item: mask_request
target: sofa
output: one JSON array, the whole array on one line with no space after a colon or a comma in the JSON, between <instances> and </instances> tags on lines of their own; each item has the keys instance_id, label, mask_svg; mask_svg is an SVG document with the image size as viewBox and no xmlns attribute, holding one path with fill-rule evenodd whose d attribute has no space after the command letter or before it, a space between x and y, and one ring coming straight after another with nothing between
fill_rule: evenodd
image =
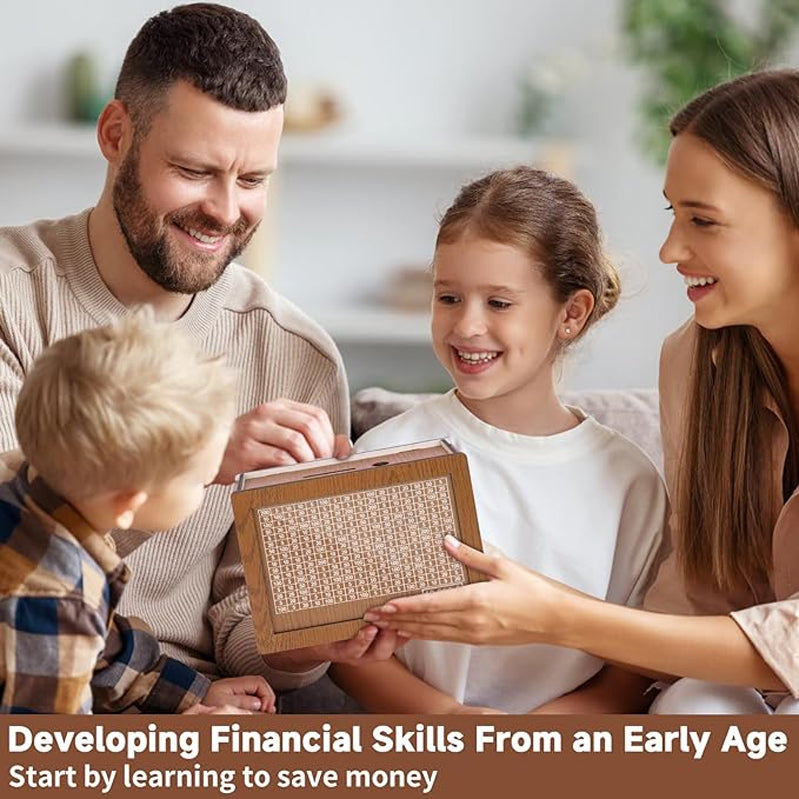
<instances>
[{"instance_id":1,"label":"sofa","mask_svg":"<svg viewBox=\"0 0 799 799\"><path fill-rule=\"evenodd\" d=\"M619 432L639 446L650 458L662 474L663 455L660 435L657 389L625 389L562 391L561 397L565 404L577 406L603 424ZM361 389L353 397L351 411L353 441L372 427L408 409L430 395L391 392L377 387ZM279 696L279 712L284 713L350 713L360 711L359 707L326 676L310 686Z\"/></svg>"}]
</instances>

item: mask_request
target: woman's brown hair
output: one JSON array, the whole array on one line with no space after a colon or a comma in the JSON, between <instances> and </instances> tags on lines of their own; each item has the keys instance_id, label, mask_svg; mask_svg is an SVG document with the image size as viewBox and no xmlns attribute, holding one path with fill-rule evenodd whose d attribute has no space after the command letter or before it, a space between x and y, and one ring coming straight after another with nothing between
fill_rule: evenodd
<instances>
[{"instance_id":1,"label":"woman's brown hair","mask_svg":"<svg viewBox=\"0 0 799 799\"><path fill-rule=\"evenodd\" d=\"M676 499L679 518L677 547L685 576L730 591L748 586L754 592L768 580L772 565L771 545L777 510L799 482L799 456L796 424L790 401L785 371L775 352L758 330L749 326L732 326L714 330L698 327ZM795 227L799 228L799 70L753 73L713 88L690 102L672 118L671 135L690 134L712 146L730 169L772 192ZM772 399L788 429L790 444L780 486L774 485L770 430L773 417L764 405Z\"/></svg>"},{"instance_id":2,"label":"woman's brown hair","mask_svg":"<svg viewBox=\"0 0 799 799\"><path fill-rule=\"evenodd\" d=\"M616 270L603 251L601 233L594 207L572 182L527 165L494 172L463 187L441 220L436 245L453 243L469 232L488 240L517 247L528 254L549 284L557 301L566 302L576 290L588 289L594 297L595 305L580 334L617 304L620 292L620 280Z\"/></svg>"}]
</instances>

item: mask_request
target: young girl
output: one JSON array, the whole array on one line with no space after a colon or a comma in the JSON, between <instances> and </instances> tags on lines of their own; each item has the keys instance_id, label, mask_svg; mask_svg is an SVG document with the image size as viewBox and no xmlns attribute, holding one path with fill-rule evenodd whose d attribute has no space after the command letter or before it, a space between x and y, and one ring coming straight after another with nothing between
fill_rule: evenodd
<instances>
[{"instance_id":1,"label":"young girl","mask_svg":"<svg viewBox=\"0 0 799 799\"><path fill-rule=\"evenodd\" d=\"M694 99L674 117L664 192L674 219L660 259L677 267L695 311L694 318L666 340L660 362L661 419L667 480L674 508L671 526L673 553L663 564L644 604L652 613L613 606L572 592L504 559L486 558L467 547L449 548L459 558L494 576L478 595L469 587L432 596L402 599L367 617L418 636L460 641L496 641L501 628L503 641L521 644L535 641L572 647L645 670L683 677L658 696L652 713L799 713L799 315L799 70L752 74L717 87Z\"/></svg>"},{"instance_id":2,"label":"young girl","mask_svg":"<svg viewBox=\"0 0 799 799\"><path fill-rule=\"evenodd\" d=\"M616 304L620 288L616 272L603 256L595 210L571 183L535 169L523 167L491 174L464 188L443 218L435 247L432 334L435 353L456 384L452 392L424 403L368 432L356 443L359 450L442 437L468 456L483 541L522 563L592 595L623 604L639 605L660 540L665 511L665 493L655 467L633 444L575 408L565 407L554 392L554 369L563 352ZM533 711L568 712L633 711L641 708L647 680L617 669L604 669L599 658L551 646L474 647L443 643L409 642L390 662L358 667L334 665L332 677L368 710L384 712Z\"/></svg>"}]
</instances>

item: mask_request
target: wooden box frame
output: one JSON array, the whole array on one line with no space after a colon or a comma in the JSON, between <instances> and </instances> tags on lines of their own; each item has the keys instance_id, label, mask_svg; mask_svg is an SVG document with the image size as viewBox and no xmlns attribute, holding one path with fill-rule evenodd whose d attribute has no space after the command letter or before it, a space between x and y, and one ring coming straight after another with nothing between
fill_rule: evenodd
<instances>
[{"instance_id":1,"label":"wooden box frame","mask_svg":"<svg viewBox=\"0 0 799 799\"><path fill-rule=\"evenodd\" d=\"M452 451L446 441L421 442L408 448L360 453L347 460L328 459L307 464L240 475L232 499L238 539L249 593L258 650L263 654L346 639L355 634L364 624L362 616L365 611L395 597L438 588L421 586L412 591L400 591L289 612L278 612L274 601L264 535L257 515L260 510L318 499L347 496L366 491L445 478L454 528L448 532L473 547L482 549L466 456ZM484 579L480 573L460 565L459 585ZM429 539L429 546L440 551L442 540ZM390 546L391 530L385 530L384 543Z\"/></svg>"}]
</instances>

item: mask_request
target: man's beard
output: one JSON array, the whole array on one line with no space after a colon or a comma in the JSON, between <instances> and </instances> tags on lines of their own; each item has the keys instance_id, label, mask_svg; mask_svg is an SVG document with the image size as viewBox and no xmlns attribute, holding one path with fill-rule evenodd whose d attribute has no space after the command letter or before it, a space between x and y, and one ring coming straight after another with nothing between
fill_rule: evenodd
<instances>
[{"instance_id":1,"label":"man's beard","mask_svg":"<svg viewBox=\"0 0 799 799\"><path fill-rule=\"evenodd\" d=\"M120 167L113 188L113 205L118 222L131 254L144 273L163 288L173 293L192 294L208 289L217 281L226 268L246 247L258 226L248 230L246 221L242 216L233 226L223 227L212 218L198 211L176 211L165 216L162 225L145 200L138 174L138 147L134 144ZM212 235L227 235L232 238L224 250L214 253L187 253L177 257L170 245L167 233L171 224L176 224L185 231L190 228Z\"/></svg>"}]
</instances>

